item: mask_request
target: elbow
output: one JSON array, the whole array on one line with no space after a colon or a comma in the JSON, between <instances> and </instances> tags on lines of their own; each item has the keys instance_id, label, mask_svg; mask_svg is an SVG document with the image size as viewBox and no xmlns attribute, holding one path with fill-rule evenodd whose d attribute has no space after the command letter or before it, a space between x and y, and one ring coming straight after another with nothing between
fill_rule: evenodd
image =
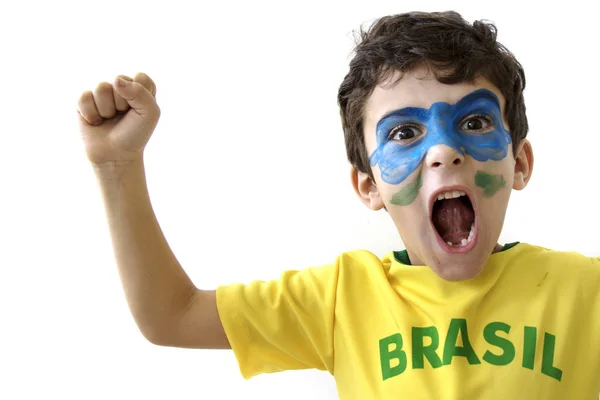
<instances>
[{"instance_id":1,"label":"elbow","mask_svg":"<svg viewBox=\"0 0 600 400\"><path fill-rule=\"evenodd\" d=\"M159 346L164 346L164 341L160 340L158 337L150 335L143 335L147 341L154 345Z\"/></svg>"},{"instance_id":2,"label":"elbow","mask_svg":"<svg viewBox=\"0 0 600 400\"><path fill-rule=\"evenodd\" d=\"M164 341L161 335L156 334L156 333L149 330L146 330L140 329L140 331L143 336L146 340L152 344L159 346L162 346Z\"/></svg>"},{"instance_id":3,"label":"elbow","mask_svg":"<svg viewBox=\"0 0 600 400\"><path fill-rule=\"evenodd\" d=\"M138 327L143 337L149 342L157 346L168 346L170 341L167 334L161 328L161 330L154 328L149 328L143 329L140 327Z\"/></svg>"}]
</instances>

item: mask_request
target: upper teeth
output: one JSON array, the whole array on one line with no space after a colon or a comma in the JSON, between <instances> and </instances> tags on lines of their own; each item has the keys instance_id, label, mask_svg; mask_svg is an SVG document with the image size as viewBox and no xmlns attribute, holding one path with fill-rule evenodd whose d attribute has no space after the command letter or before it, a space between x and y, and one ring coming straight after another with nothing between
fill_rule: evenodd
<instances>
[{"instance_id":1,"label":"upper teeth","mask_svg":"<svg viewBox=\"0 0 600 400\"><path fill-rule=\"evenodd\" d=\"M454 191L450 191L442 193L441 193L438 195L437 200L449 199L456 198L463 196L466 196L466 193L461 191L455 190Z\"/></svg>"}]
</instances>

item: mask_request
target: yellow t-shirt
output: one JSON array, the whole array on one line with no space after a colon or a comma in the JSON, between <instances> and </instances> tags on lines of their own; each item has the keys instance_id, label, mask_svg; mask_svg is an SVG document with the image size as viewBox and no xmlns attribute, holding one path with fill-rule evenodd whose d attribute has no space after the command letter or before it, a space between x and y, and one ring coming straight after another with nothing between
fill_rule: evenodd
<instances>
[{"instance_id":1,"label":"yellow t-shirt","mask_svg":"<svg viewBox=\"0 0 600 400\"><path fill-rule=\"evenodd\" d=\"M586 257L577 253L558 252L522 243L491 255L482 273L474 279L458 282L443 281L426 266L411 266L401 262L403 252L393 252L380 259L370 252L361 250L342 254L333 264L282 273L280 280L220 286L217 291L217 304L220 317L244 378L277 371L313 368L329 371L335 378L340 399L597 399L600 388L600 259Z\"/></svg>"}]
</instances>

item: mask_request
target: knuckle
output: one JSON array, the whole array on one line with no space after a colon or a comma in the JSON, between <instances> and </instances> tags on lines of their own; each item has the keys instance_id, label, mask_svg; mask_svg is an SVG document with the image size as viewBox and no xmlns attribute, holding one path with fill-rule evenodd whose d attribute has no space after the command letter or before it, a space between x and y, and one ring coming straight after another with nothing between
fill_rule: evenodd
<instances>
[{"instance_id":1,"label":"knuckle","mask_svg":"<svg viewBox=\"0 0 600 400\"><path fill-rule=\"evenodd\" d=\"M90 105L93 101L93 96L92 92L88 90L89 91L84 91L81 95L78 100L78 105L81 106L85 106Z\"/></svg>"},{"instance_id":2,"label":"knuckle","mask_svg":"<svg viewBox=\"0 0 600 400\"><path fill-rule=\"evenodd\" d=\"M145 73L141 72L136 73L136 74L134 78L134 82L137 82L141 84L147 90L153 95L154 95L156 91L154 83L150 77Z\"/></svg>"},{"instance_id":3,"label":"knuckle","mask_svg":"<svg viewBox=\"0 0 600 400\"><path fill-rule=\"evenodd\" d=\"M105 93L112 92L112 84L111 84L107 82L100 82L97 86L95 92L98 93Z\"/></svg>"},{"instance_id":4,"label":"knuckle","mask_svg":"<svg viewBox=\"0 0 600 400\"><path fill-rule=\"evenodd\" d=\"M149 80L149 76L146 74L142 72L137 72L134 77L134 81L139 82L145 82Z\"/></svg>"}]
</instances>

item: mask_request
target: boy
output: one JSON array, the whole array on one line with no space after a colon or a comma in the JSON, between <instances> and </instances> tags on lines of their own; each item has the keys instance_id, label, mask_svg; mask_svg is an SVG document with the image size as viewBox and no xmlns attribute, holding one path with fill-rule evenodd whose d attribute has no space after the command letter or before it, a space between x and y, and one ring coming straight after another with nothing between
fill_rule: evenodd
<instances>
[{"instance_id":1,"label":"boy","mask_svg":"<svg viewBox=\"0 0 600 400\"><path fill-rule=\"evenodd\" d=\"M523 69L513 55L496 41L495 26L480 22L470 25L456 13L412 13L380 18L363 36L338 95L353 187L363 203L373 210L387 209L407 248L380 258L365 250L343 253L330 265L283 273L280 280L223 286L214 291L198 290L178 263L163 236L150 204L144 174L143 151L160 117L153 80L143 74L98 85L94 92L83 92L78 104L85 149L98 177L106 207L116 257L129 306L144 337L158 345L197 348L232 348L236 356L245 379L260 373L309 368L327 370L335 377L340 399L381 399L412 398L442 399L519 398L535 399L594 398L598 392L599 344L594 332L600 332L600 261L574 253L556 252L523 243L497 244L511 191L525 189L533 169L533 150L526 136L528 128L523 95L525 80Z\"/></svg>"}]
</instances>

